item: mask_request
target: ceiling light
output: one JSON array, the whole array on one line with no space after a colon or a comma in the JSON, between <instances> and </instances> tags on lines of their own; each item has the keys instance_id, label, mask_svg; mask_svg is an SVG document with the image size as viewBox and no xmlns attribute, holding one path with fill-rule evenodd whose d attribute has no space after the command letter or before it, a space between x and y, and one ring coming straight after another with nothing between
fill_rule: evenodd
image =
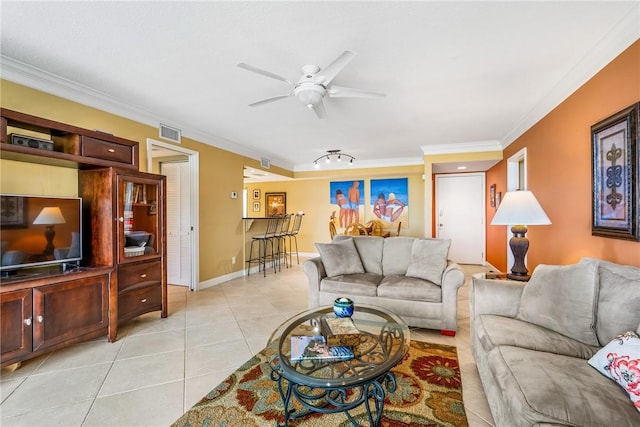
<instances>
[{"instance_id":1,"label":"ceiling light","mask_svg":"<svg viewBox=\"0 0 640 427\"><path fill-rule=\"evenodd\" d=\"M457 169L460 170L466 170L467 168L467 166L458 166Z\"/></svg>"},{"instance_id":2,"label":"ceiling light","mask_svg":"<svg viewBox=\"0 0 640 427\"><path fill-rule=\"evenodd\" d=\"M341 150L327 150L327 154L324 154L313 161L314 167L319 168L319 161L324 158L326 163L330 163L332 157L335 157L338 162L341 162L343 156L349 159L349 165L353 165L353 161L356 160L354 156L341 152Z\"/></svg>"}]
</instances>

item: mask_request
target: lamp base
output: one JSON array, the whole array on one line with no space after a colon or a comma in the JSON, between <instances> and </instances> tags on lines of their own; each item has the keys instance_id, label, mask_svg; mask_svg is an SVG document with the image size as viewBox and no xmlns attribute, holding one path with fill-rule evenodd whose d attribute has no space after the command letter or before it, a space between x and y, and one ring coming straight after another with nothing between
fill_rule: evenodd
<instances>
[{"instance_id":1,"label":"lamp base","mask_svg":"<svg viewBox=\"0 0 640 427\"><path fill-rule=\"evenodd\" d=\"M514 225L511 229L513 236L508 242L514 257L514 263L511 269L511 273L506 276L510 279L524 281L529 280L528 270L525 264L525 257L530 243L526 237L527 228L523 225Z\"/></svg>"}]
</instances>

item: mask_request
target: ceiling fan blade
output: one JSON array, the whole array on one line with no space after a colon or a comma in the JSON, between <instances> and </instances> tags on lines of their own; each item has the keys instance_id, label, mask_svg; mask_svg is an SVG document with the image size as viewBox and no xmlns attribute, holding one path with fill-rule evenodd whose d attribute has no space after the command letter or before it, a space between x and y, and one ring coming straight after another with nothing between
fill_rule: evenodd
<instances>
[{"instance_id":1,"label":"ceiling fan blade","mask_svg":"<svg viewBox=\"0 0 640 427\"><path fill-rule=\"evenodd\" d=\"M336 86L331 86L327 91L330 97L345 97L368 98L374 98L385 97L387 94L378 93L351 88Z\"/></svg>"},{"instance_id":2,"label":"ceiling fan blade","mask_svg":"<svg viewBox=\"0 0 640 427\"><path fill-rule=\"evenodd\" d=\"M322 101L321 100L318 104L313 107L314 112L315 112L319 119L323 119L326 118L326 111L324 105Z\"/></svg>"},{"instance_id":3,"label":"ceiling fan blade","mask_svg":"<svg viewBox=\"0 0 640 427\"><path fill-rule=\"evenodd\" d=\"M331 63L323 69L318 73L315 79L315 83L324 85L326 87L336 76L353 58L356 54L354 51L346 50L337 58Z\"/></svg>"},{"instance_id":4,"label":"ceiling fan blade","mask_svg":"<svg viewBox=\"0 0 640 427\"><path fill-rule=\"evenodd\" d=\"M276 74L256 67L245 63L238 63L237 66L246 70L268 77L285 82L293 86L293 83L284 77Z\"/></svg>"},{"instance_id":5,"label":"ceiling fan blade","mask_svg":"<svg viewBox=\"0 0 640 427\"><path fill-rule=\"evenodd\" d=\"M292 95L293 94L289 94L287 95L283 95L270 98L266 99L250 104L248 105L251 107L255 107L270 103L282 99L286 98Z\"/></svg>"}]
</instances>

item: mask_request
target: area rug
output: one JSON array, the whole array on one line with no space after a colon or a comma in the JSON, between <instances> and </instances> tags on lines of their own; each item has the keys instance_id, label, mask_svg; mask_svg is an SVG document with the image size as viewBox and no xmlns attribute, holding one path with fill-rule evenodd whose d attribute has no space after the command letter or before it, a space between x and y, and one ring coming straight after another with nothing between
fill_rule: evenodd
<instances>
[{"instance_id":1,"label":"area rug","mask_svg":"<svg viewBox=\"0 0 640 427\"><path fill-rule=\"evenodd\" d=\"M424 342L412 341L409 351L401 363L392 370L396 378L397 388L395 393L387 393L381 425L388 427L402 426L457 427L468 426L462 398L461 376L455 347ZM273 426L284 421L283 404L275 382L269 378L271 370L267 361L277 350L272 346L268 346L224 380L174 423L173 427L194 427L198 426L217 427L242 427ZM302 427L351 426L350 422L344 413L320 414L315 413L298 420L290 421L289 426ZM360 426L368 426L363 406L350 411Z\"/></svg>"}]
</instances>

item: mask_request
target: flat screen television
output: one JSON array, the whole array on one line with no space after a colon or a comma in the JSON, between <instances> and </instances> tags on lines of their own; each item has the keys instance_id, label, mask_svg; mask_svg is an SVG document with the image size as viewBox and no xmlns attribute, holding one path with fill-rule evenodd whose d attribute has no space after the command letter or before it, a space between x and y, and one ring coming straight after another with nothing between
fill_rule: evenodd
<instances>
[{"instance_id":1,"label":"flat screen television","mask_svg":"<svg viewBox=\"0 0 640 427\"><path fill-rule=\"evenodd\" d=\"M1 255L0 270L5 274L12 270L56 264L77 266L82 258L82 199L70 197L51 197L24 195L0 194L0 243Z\"/></svg>"}]
</instances>

